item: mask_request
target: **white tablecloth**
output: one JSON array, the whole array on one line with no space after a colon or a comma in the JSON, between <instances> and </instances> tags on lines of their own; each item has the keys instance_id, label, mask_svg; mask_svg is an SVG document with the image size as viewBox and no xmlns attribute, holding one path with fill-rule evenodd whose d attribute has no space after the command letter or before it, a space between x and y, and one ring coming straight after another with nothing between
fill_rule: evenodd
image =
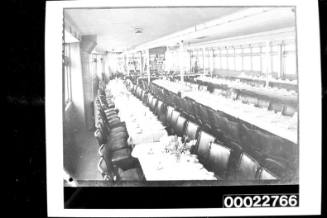
<instances>
[{"instance_id":1,"label":"white tablecloth","mask_svg":"<svg viewBox=\"0 0 327 218\"><path fill-rule=\"evenodd\" d=\"M213 84L223 85L227 85L229 88L242 89L249 91L250 91L263 94L277 98L280 97L278 98L296 99L298 94L294 91L289 91L285 89L275 88L254 87L247 84L243 82L232 80L225 79L221 78L213 78L202 76L195 79L206 82L209 82Z\"/></svg>"},{"instance_id":2,"label":"white tablecloth","mask_svg":"<svg viewBox=\"0 0 327 218\"><path fill-rule=\"evenodd\" d=\"M126 122L126 126L130 137L129 141L135 144L159 141L160 138L167 135L165 128L155 115L151 112L149 108L143 104L143 102L138 99L129 92L121 80L111 80L107 86L107 90L113 95L113 99L117 108L119 109L119 116L121 120Z\"/></svg>"},{"instance_id":3,"label":"white tablecloth","mask_svg":"<svg viewBox=\"0 0 327 218\"><path fill-rule=\"evenodd\" d=\"M186 91L182 92L182 97L188 97L202 104L212 108L215 110L221 111L234 117L245 121L260 128L293 142L293 143L297 143L297 132L298 124L297 113L292 117L284 116L279 113L275 113L266 109L257 108L251 105L241 103L240 101L234 101L225 97L213 94L206 91ZM180 90L189 90L180 82L173 82L165 80L157 80L153 82L164 88L168 89L174 86L180 86ZM171 85L172 82L175 85Z\"/></svg>"},{"instance_id":4,"label":"white tablecloth","mask_svg":"<svg viewBox=\"0 0 327 218\"><path fill-rule=\"evenodd\" d=\"M207 171L194 155L186 154L181 154L180 158L178 159L175 154L165 152L165 144L161 142L157 142L155 143L149 143L139 144L134 147L132 154L133 156L139 159L143 172L147 181L188 180L217 180L217 179L212 172Z\"/></svg>"}]
</instances>

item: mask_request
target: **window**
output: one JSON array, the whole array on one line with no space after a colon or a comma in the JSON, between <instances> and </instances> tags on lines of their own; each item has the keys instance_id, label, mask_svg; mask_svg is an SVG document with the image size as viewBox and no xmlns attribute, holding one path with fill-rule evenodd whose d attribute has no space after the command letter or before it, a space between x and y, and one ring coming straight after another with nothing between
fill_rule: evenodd
<instances>
[{"instance_id":1,"label":"window","mask_svg":"<svg viewBox=\"0 0 327 218\"><path fill-rule=\"evenodd\" d=\"M64 93L65 105L66 105L72 101L72 97L71 82L71 48L70 43L64 43L64 57L63 61L64 67Z\"/></svg>"}]
</instances>

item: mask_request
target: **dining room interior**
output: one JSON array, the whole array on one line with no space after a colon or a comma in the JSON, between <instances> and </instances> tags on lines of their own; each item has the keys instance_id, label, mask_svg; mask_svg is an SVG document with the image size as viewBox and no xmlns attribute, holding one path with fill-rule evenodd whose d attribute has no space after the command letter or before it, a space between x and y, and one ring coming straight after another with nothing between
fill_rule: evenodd
<instances>
[{"instance_id":1,"label":"dining room interior","mask_svg":"<svg viewBox=\"0 0 327 218\"><path fill-rule=\"evenodd\" d=\"M294 7L122 7L100 8L65 8L62 26L63 128L64 185L69 186L83 186L146 185L155 182L168 182L172 184L248 185L299 184L299 127L296 25L296 11Z\"/></svg>"}]
</instances>

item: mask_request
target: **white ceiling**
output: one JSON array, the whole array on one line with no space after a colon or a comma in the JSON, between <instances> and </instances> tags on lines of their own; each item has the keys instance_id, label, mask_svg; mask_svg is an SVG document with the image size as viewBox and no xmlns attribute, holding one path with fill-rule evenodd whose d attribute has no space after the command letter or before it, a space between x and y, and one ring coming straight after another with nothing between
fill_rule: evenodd
<instances>
[{"instance_id":1,"label":"white ceiling","mask_svg":"<svg viewBox=\"0 0 327 218\"><path fill-rule=\"evenodd\" d=\"M230 8L226 7L206 8L198 7L196 8L123 8L101 9L65 9L65 13L70 18L80 31L82 35L94 34L97 35L97 50L102 51L109 50L119 50L130 49L142 44L187 28L215 19L240 11L243 8ZM135 34L135 27L139 27L143 29L143 33L139 34Z\"/></svg>"}]
</instances>

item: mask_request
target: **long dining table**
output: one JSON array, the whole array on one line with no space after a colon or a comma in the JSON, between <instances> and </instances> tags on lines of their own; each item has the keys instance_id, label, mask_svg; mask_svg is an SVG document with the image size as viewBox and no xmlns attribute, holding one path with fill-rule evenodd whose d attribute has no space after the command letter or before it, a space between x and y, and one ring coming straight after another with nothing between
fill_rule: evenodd
<instances>
[{"instance_id":1,"label":"long dining table","mask_svg":"<svg viewBox=\"0 0 327 218\"><path fill-rule=\"evenodd\" d=\"M196 78L196 80L208 83L215 85L228 87L230 89L234 89L239 90L244 93L248 93L250 95L255 95L261 98L281 102L286 104L293 105L297 107L298 97L297 92L293 90L291 91L284 89L277 88L273 87L254 87L243 82L235 80L235 81L222 78L212 78L204 76L201 76Z\"/></svg>"},{"instance_id":2,"label":"long dining table","mask_svg":"<svg viewBox=\"0 0 327 218\"><path fill-rule=\"evenodd\" d=\"M164 126L142 101L137 98L127 89L122 80L116 79L110 81L107 86L107 92L111 95L114 102L119 111L120 120L125 122L129 136L128 142L133 146L132 156L138 159L141 165L144 174L147 181L168 181L177 180L181 181L200 180L217 180L213 172L207 171L201 163L199 163L197 156L190 153L188 148L181 152L176 149L174 151L175 146L170 145L179 145L179 148L186 145L181 144L181 139L176 136L168 136L167 132Z\"/></svg>"},{"instance_id":3,"label":"long dining table","mask_svg":"<svg viewBox=\"0 0 327 218\"><path fill-rule=\"evenodd\" d=\"M182 97L187 97L192 99L201 104L208 106L215 110L219 111L246 122L259 128L285 139L297 144L298 140L297 131L298 127L298 123L297 112L291 117L282 115L281 113L276 113L268 110L264 108L259 108L252 105L245 104L240 101L230 99L223 96L217 95L209 92L205 90L197 90L197 87L193 87L185 84L180 81L173 82L168 80L156 80L152 82L160 87L161 87L177 94L179 91Z\"/></svg>"},{"instance_id":4,"label":"long dining table","mask_svg":"<svg viewBox=\"0 0 327 218\"><path fill-rule=\"evenodd\" d=\"M144 174L147 181L168 181L175 180L173 181L181 180L185 181L206 180L218 180L214 175L214 173L207 170L199 161L197 157L189 152L185 153L177 154L177 152L173 152L166 149L169 144L164 136L160 142L140 144L133 149L132 155L139 159Z\"/></svg>"},{"instance_id":5,"label":"long dining table","mask_svg":"<svg viewBox=\"0 0 327 218\"><path fill-rule=\"evenodd\" d=\"M168 135L166 129L153 113L151 112L149 108L144 105L143 102L131 94L127 89L121 80L112 80L107 86L111 93L116 106L119 110L119 114L121 121L125 121L129 136L129 143L132 143L136 145L142 143L154 142L159 141L160 138Z\"/></svg>"}]
</instances>

